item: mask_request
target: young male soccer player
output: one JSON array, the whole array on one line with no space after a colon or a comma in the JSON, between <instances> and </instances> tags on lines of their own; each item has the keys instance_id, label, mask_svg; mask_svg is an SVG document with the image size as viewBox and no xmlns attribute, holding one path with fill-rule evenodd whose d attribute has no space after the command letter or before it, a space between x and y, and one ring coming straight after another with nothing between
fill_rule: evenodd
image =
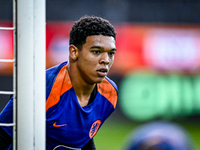
<instances>
[{"instance_id":1,"label":"young male soccer player","mask_svg":"<svg viewBox=\"0 0 200 150\"><path fill-rule=\"evenodd\" d=\"M94 16L85 16L76 21L70 32L69 61L61 63L60 65L52 67L46 71L46 150L61 149L73 149L92 150L96 149L93 139L98 130L104 122L114 110L116 106L118 90L116 84L106 76L108 74L109 70L113 63L116 50L115 40L116 38L116 32L113 26L106 20L102 18ZM0 131L0 148L2 144L6 146L12 141L12 129L8 127L2 127ZM12 97L8 104L0 115L0 122L8 123L12 121Z\"/></svg>"}]
</instances>

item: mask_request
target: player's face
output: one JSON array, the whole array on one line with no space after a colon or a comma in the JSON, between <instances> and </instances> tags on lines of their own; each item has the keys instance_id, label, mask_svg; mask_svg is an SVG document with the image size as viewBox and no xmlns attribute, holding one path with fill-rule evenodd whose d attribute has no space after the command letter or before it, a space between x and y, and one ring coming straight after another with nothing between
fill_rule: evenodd
<instances>
[{"instance_id":1,"label":"player's face","mask_svg":"<svg viewBox=\"0 0 200 150\"><path fill-rule=\"evenodd\" d=\"M88 83L92 84L96 83L100 83L108 73L114 61L114 55L116 51L115 39L113 37L109 36L98 35L94 35L92 36L88 36L86 40L86 43L83 44L82 49L83 50L79 51L78 60L78 68L82 79Z\"/></svg>"}]
</instances>

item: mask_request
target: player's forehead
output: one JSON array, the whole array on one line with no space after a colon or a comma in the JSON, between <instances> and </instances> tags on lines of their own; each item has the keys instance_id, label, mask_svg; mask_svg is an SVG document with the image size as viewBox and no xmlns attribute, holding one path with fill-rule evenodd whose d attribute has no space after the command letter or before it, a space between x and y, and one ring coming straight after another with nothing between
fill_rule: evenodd
<instances>
[{"instance_id":1,"label":"player's forehead","mask_svg":"<svg viewBox=\"0 0 200 150\"><path fill-rule=\"evenodd\" d=\"M83 45L90 47L101 47L107 49L116 49L115 41L114 37L110 36L98 35L91 35L93 36L88 36L86 39L86 43Z\"/></svg>"}]
</instances>

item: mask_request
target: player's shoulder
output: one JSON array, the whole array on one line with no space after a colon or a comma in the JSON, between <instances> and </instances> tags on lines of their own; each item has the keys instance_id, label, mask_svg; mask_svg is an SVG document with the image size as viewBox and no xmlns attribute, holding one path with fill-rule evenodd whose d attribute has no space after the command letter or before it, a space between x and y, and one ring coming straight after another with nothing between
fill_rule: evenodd
<instances>
[{"instance_id":1,"label":"player's shoulder","mask_svg":"<svg viewBox=\"0 0 200 150\"><path fill-rule=\"evenodd\" d=\"M100 94L105 97L108 101L112 103L112 104L115 109L116 105L118 96L118 88L114 81L113 81L109 78L107 77L106 76L102 82L98 84L97 89Z\"/></svg>"},{"instance_id":2,"label":"player's shoulder","mask_svg":"<svg viewBox=\"0 0 200 150\"><path fill-rule=\"evenodd\" d=\"M46 75L49 76L51 76L53 74L58 74L58 73L63 66L66 65L67 65L68 61L66 61L60 64L47 69L46 71Z\"/></svg>"},{"instance_id":3,"label":"player's shoulder","mask_svg":"<svg viewBox=\"0 0 200 150\"><path fill-rule=\"evenodd\" d=\"M108 86L110 90L115 90L118 94L118 88L115 82L108 77L106 76L103 81L102 83L107 85Z\"/></svg>"},{"instance_id":4,"label":"player's shoulder","mask_svg":"<svg viewBox=\"0 0 200 150\"><path fill-rule=\"evenodd\" d=\"M46 70L46 84L48 85L49 82L55 79L55 78L59 72L62 67L66 65L67 65L68 62L66 61L58 65L52 67Z\"/></svg>"}]
</instances>

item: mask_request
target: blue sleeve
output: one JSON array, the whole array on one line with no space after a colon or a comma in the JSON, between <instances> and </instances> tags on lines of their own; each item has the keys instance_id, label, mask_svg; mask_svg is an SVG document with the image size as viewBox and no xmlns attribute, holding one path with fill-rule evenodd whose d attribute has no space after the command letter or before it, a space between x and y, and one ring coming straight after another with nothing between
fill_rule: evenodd
<instances>
[{"instance_id":1,"label":"blue sleeve","mask_svg":"<svg viewBox=\"0 0 200 150\"><path fill-rule=\"evenodd\" d=\"M13 123L13 96L9 101L5 107L2 111L0 115L0 123ZM13 127L8 127L2 126L1 128L8 134L12 137L13 137Z\"/></svg>"}]
</instances>

